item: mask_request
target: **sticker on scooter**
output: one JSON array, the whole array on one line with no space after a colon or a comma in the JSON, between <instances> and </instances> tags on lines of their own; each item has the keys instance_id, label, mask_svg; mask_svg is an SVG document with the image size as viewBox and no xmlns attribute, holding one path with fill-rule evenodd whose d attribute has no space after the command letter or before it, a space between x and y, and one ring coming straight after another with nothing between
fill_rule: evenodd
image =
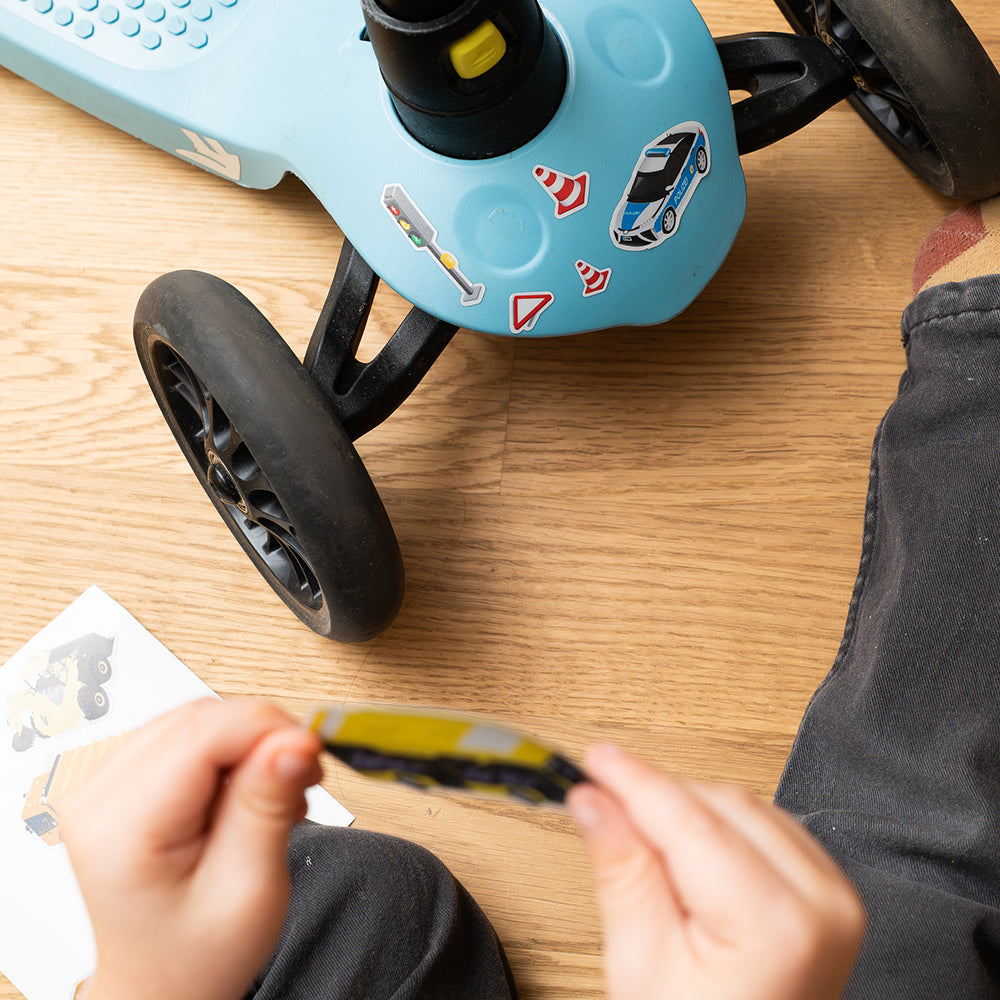
<instances>
[{"instance_id":1,"label":"sticker on scooter","mask_svg":"<svg viewBox=\"0 0 1000 1000\"><path fill-rule=\"evenodd\" d=\"M608 268L599 269L581 259L576 261L575 267L583 283L583 296L588 297L604 292L608 286L612 269Z\"/></svg>"},{"instance_id":2,"label":"sticker on scooter","mask_svg":"<svg viewBox=\"0 0 1000 1000\"><path fill-rule=\"evenodd\" d=\"M643 149L611 221L610 232L613 242L624 250L639 251L658 245L677 231L683 214L701 180L710 170L710 149L705 128L697 122L685 122L676 126Z\"/></svg>"},{"instance_id":3,"label":"sticker on scooter","mask_svg":"<svg viewBox=\"0 0 1000 1000\"><path fill-rule=\"evenodd\" d=\"M515 334L530 332L534 327L542 313L551 305L555 297L551 292L542 292L518 293L510 296L509 304L510 316L510 331Z\"/></svg>"},{"instance_id":4,"label":"sticker on scooter","mask_svg":"<svg viewBox=\"0 0 1000 1000\"><path fill-rule=\"evenodd\" d=\"M481 302L485 292L485 284L473 283L463 274L454 255L442 249L437 243L437 230L415 204L401 184L389 184L383 189L382 200L384 206L414 250L426 251L433 257L444 272L459 288L462 293L460 301L463 306L474 306Z\"/></svg>"},{"instance_id":5,"label":"sticker on scooter","mask_svg":"<svg viewBox=\"0 0 1000 1000\"><path fill-rule=\"evenodd\" d=\"M241 162L239 156L226 150L219 141L183 128L181 129L193 148L176 148L174 153L208 170L219 174L234 181L239 181L241 174Z\"/></svg>"},{"instance_id":6,"label":"sticker on scooter","mask_svg":"<svg viewBox=\"0 0 1000 1000\"><path fill-rule=\"evenodd\" d=\"M586 207L589 198L590 176L586 170L575 177L543 165L535 165L533 175L555 203L554 215L558 219L565 218Z\"/></svg>"}]
</instances>

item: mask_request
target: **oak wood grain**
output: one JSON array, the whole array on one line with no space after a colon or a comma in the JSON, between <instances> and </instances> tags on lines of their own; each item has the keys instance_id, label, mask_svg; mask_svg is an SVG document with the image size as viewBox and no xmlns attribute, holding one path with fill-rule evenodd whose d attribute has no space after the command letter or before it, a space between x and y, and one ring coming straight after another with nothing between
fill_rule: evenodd
<instances>
[{"instance_id":1,"label":"oak wood grain","mask_svg":"<svg viewBox=\"0 0 1000 1000\"><path fill-rule=\"evenodd\" d=\"M245 191L153 150L0 71L0 182L4 190L0 266L0 470L4 526L0 578L0 662L94 582L104 588L220 694L270 697L295 713L317 699L373 699L479 710L525 727L578 755L594 740L614 738L676 774L735 782L772 794L805 704L835 656L857 566L872 434L903 369L898 316L910 297L910 265L926 232L954 206L907 174L847 106L838 106L799 134L744 159L750 196L746 220L726 264L693 306L667 326L525 342L462 331L410 400L358 445L396 528L407 564L407 595L397 623L369 645L345 648L317 638L290 616L239 550L190 474L146 387L131 343L131 313L142 288L162 271L191 266L224 276L256 302L301 356L333 271L342 237L308 191L292 178L270 192ZM603 997L597 916L585 857L569 820L560 812L413 793L364 781L331 764L325 786L357 814L360 825L413 838L441 855L482 903L501 933L527 1000ZM699 6L715 34L784 27L770 0L701 0ZM994 58L1000 60L1000 8L989 0L958 3ZM383 291L372 318L372 351L403 316L405 303ZM0 1000L20 995L0 977Z\"/></svg>"}]
</instances>

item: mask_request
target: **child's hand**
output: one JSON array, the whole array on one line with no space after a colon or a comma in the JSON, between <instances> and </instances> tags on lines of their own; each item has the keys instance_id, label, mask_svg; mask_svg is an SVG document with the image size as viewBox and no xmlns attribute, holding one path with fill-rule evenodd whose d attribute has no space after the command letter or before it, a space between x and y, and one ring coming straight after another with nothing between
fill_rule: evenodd
<instances>
[{"instance_id":1,"label":"child's hand","mask_svg":"<svg viewBox=\"0 0 1000 1000\"><path fill-rule=\"evenodd\" d=\"M317 739L274 708L256 702L204 700L171 712L128 737L66 803L62 832L93 922L99 963L87 995L90 1000L241 1000L275 945L289 900L286 855L289 830L306 813L304 790L321 779Z\"/></svg>"},{"instance_id":2,"label":"child's hand","mask_svg":"<svg viewBox=\"0 0 1000 1000\"><path fill-rule=\"evenodd\" d=\"M590 752L586 769L592 782L573 788L568 801L591 853L604 922L606 972L611 1000L654 1000L683 997L687 1000L834 1000L841 996L864 931L864 912L855 891L821 846L789 816L738 788L679 783L612 747L600 747Z\"/></svg>"}]
</instances>

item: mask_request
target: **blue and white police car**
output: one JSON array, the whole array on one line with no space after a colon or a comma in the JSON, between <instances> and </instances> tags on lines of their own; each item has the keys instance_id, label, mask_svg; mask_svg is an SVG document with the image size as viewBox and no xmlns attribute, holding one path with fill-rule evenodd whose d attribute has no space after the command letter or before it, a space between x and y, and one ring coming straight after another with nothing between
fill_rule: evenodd
<instances>
[{"instance_id":1,"label":"blue and white police car","mask_svg":"<svg viewBox=\"0 0 1000 1000\"><path fill-rule=\"evenodd\" d=\"M613 215L610 230L613 241L625 250L643 250L657 245L677 231L683 213L701 180L710 169L710 149L705 129L697 122L687 122L677 126L643 150L624 193Z\"/></svg>"}]
</instances>

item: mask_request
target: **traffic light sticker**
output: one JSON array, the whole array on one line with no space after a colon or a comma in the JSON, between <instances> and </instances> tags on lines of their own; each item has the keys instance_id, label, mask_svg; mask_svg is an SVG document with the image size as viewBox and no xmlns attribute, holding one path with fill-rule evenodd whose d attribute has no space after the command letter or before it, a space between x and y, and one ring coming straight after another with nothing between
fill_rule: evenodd
<instances>
[{"instance_id":1,"label":"traffic light sticker","mask_svg":"<svg viewBox=\"0 0 1000 1000\"><path fill-rule=\"evenodd\" d=\"M509 309L510 329L513 334L526 333L531 331L544 311L553 303L555 297L551 292L543 291L511 294L509 301Z\"/></svg>"},{"instance_id":2,"label":"traffic light sticker","mask_svg":"<svg viewBox=\"0 0 1000 1000\"><path fill-rule=\"evenodd\" d=\"M383 189L382 203L414 250L425 251L435 260L443 272L462 292L460 301L462 306L475 306L481 302L485 293L485 285L480 282L473 282L461 271L456 256L438 245L438 231L423 213L401 184L389 184Z\"/></svg>"}]
</instances>

